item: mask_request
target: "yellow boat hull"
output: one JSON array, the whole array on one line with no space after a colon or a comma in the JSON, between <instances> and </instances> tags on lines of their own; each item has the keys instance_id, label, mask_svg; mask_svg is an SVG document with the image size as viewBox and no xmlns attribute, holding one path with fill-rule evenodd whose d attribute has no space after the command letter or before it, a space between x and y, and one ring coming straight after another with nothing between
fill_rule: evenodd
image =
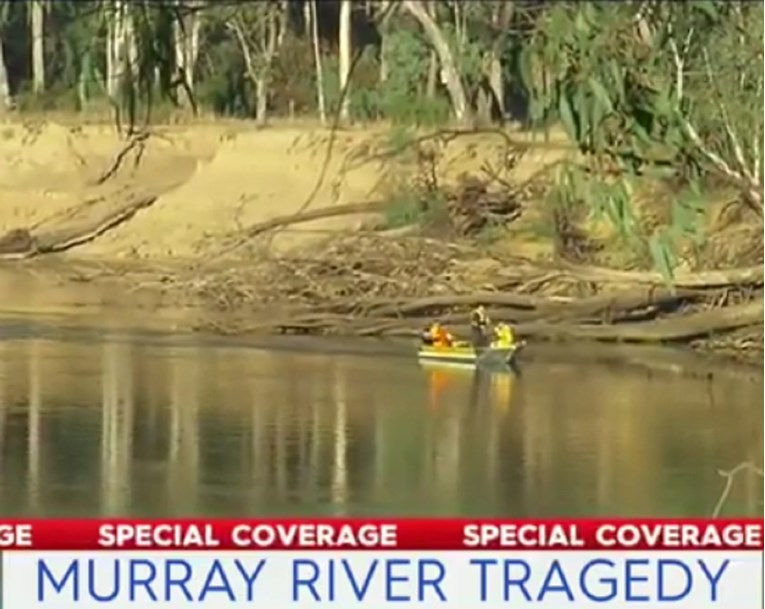
<instances>
[{"instance_id":1,"label":"yellow boat hull","mask_svg":"<svg viewBox=\"0 0 765 609\"><path fill-rule=\"evenodd\" d=\"M494 360L501 360L510 365L514 360L521 345L516 345L509 347L500 347L492 346L478 352L470 345L458 345L452 347L430 346L422 346L418 352L418 359L423 363L461 364L475 366L479 358L490 358Z\"/></svg>"}]
</instances>

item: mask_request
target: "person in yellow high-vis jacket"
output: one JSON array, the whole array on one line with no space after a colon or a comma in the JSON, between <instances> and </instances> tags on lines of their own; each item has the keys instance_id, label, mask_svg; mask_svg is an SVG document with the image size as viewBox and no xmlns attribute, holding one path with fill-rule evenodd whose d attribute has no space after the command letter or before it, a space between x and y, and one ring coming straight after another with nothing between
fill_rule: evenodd
<instances>
[{"instance_id":1,"label":"person in yellow high-vis jacket","mask_svg":"<svg viewBox=\"0 0 765 609\"><path fill-rule=\"evenodd\" d=\"M494 328L495 340L492 346L500 348L510 348L516 345L515 335L511 327L508 324L500 323Z\"/></svg>"}]
</instances>

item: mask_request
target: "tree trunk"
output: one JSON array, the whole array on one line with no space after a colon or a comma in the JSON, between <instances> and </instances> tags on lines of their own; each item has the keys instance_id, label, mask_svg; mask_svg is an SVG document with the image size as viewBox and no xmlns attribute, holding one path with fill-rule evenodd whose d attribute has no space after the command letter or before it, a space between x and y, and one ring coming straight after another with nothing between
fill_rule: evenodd
<instances>
[{"instance_id":1,"label":"tree trunk","mask_svg":"<svg viewBox=\"0 0 765 609\"><path fill-rule=\"evenodd\" d=\"M503 48L512 19L514 6L509 2L503 2L498 4L492 12L492 22L495 32L499 33L488 50L484 65L484 72L502 118L504 119L506 112L504 96L504 83L503 68L501 58Z\"/></svg>"},{"instance_id":2,"label":"tree trunk","mask_svg":"<svg viewBox=\"0 0 765 609\"><path fill-rule=\"evenodd\" d=\"M303 3L303 21L304 29L303 34L307 39L312 40L313 35L312 18L312 1L308 0Z\"/></svg>"},{"instance_id":3,"label":"tree trunk","mask_svg":"<svg viewBox=\"0 0 765 609\"><path fill-rule=\"evenodd\" d=\"M45 8L43 4L43 0L32 0L30 4L31 18L32 42L32 65L33 87L34 93L42 93L45 89L45 72L44 39L45 32L44 23L44 14Z\"/></svg>"},{"instance_id":4,"label":"tree trunk","mask_svg":"<svg viewBox=\"0 0 765 609\"><path fill-rule=\"evenodd\" d=\"M267 116L269 89L271 70L274 58L279 47L282 34L286 29L286 25L288 17L287 13L282 13L283 22L281 22L280 17L277 11L281 11L282 5L277 8L270 10L267 19L265 49L265 55L259 81L256 85L257 94L256 119L261 124L265 123Z\"/></svg>"},{"instance_id":5,"label":"tree trunk","mask_svg":"<svg viewBox=\"0 0 765 609\"><path fill-rule=\"evenodd\" d=\"M256 77L255 83L256 95L256 114L255 118L257 123L260 125L264 125L267 119L268 101L268 88L266 79L264 76Z\"/></svg>"},{"instance_id":6,"label":"tree trunk","mask_svg":"<svg viewBox=\"0 0 765 609\"><path fill-rule=\"evenodd\" d=\"M108 15L106 20L107 26L106 41L105 39L106 49L105 53L106 61L106 66L104 78L106 91L108 96L113 99L116 92L116 72L117 24L118 19L116 15L116 9L114 9L114 15Z\"/></svg>"},{"instance_id":7,"label":"tree trunk","mask_svg":"<svg viewBox=\"0 0 765 609\"><path fill-rule=\"evenodd\" d=\"M4 54L2 37L0 37L0 113L1 113L10 109L12 101L11 99L7 68Z\"/></svg>"},{"instance_id":8,"label":"tree trunk","mask_svg":"<svg viewBox=\"0 0 765 609\"><path fill-rule=\"evenodd\" d=\"M506 112L504 96L504 79L501 59L492 49L489 53L487 71L487 79L489 87L491 90L502 118L505 117Z\"/></svg>"},{"instance_id":9,"label":"tree trunk","mask_svg":"<svg viewBox=\"0 0 765 609\"><path fill-rule=\"evenodd\" d=\"M426 97L432 101L435 97L438 77L439 67L438 57L435 51L431 51L428 69L428 72L426 86Z\"/></svg>"},{"instance_id":10,"label":"tree trunk","mask_svg":"<svg viewBox=\"0 0 765 609\"><path fill-rule=\"evenodd\" d=\"M348 121L350 118L350 97L348 89L350 73L352 39L351 8L352 10L351 0L341 0L339 22L339 77L340 93L342 100L340 111L340 115L343 121Z\"/></svg>"},{"instance_id":11,"label":"tree trunk","mask_svg":"<svg viewBox=\"0 0 765 609\"><path fill-rule=\"evenodd\" d=\"M112 0L107 20L106 59L106 87L108 95L115 100L122 86L128 70L134 67L131 60L137 53L135 37L130 27L127 7L124 0Z\"/></svg>"},{"instance_id":12,"label":"tree trunk","mask_svg":"<svg viewBox=\"0 0 765 609\"><path fill-rule=\"evenodd\" d=\"M438 56L435 50L431 49L430 53L426 86L426 98L432 100L435 98L438 79L439 65ZM428 2L427 6L428 11L432 18L436 18L435 7L433 2Z\"/></svg>"},{"instance_id":13,"label":"tree trunk","mask_svg":"<svg viewBox=\"0 0 765 609\"><path fill-rule=\"evenodd\" d=\"M378 27L381 38L380 48L379 69L379 81L381 84L387 81L389 69L387 60L388 38L390 31L390 23L391 13L388 9L390 4L389 0L384 0L381 5L381 11L383 15Z\"/></svg>"},{"instance_id":14,"label":"tree trunk","mask_svg":"<svg viewBox=\"0 0 765 609\"><path fill-rule=\"evenodd\" d=\"M256 87L256 120L258 120L263 109L261 106L261 100L263 93L263 80L255 64L252 51L248 43L245 31L245 26L240 22L239 18L235 17L227 24L229 28L235 35L238 41L244 61L247 76Z\"/></svg>"},{"instance_id":15,"label":"tree trunk","mask_svg":"<svg viewBox=\"0 0 765 609\"><path fill-rule=\"evenodd\" d=\"M196 10L187 15L180 15L173 25L174 46L177 77L181 82L182 93L180 97L181 103L185 108L193 106L191 97L193 93L195 82L195 71L199 50L199 39L201 27L201 16ZM198 4L194 3L191 8L197 8ZM179 0L179 4L183 5L183 0Z\"/></svg>"},{"instance_id":16,"label":"tree trunk","mask_svg":"<svg viewBox=\"0 0 765 609\"><path fill-rule=\"evenodd\" d=\"M281 0L279 3L279 12L281 15L283 20L278 33L277 42L276 46L280 49L283 47L286 33L291 24L290 15L290 0Z\"/></svg>"},{"instance_id":17,"label":"tree trunk","mask_svg":"<svg viewBox=\"0 0 765 609\"><path fill-rule=\"evenodd\" d=\"M326 107L324 86L323 77L323 69L320 49L318 23L317 12L318 14L317 4L318 0L310 0L313 46L315 63L317 88L317 101L320 120L322 124L326 124Z\"/></svg>"},{"instance_id":18,"label":"tree trunk","mask_svg":"<svg viewBox=\"0 0 765 609\"><path fill-rule=\"evenodd\" d=\"M265 124L267 117L270 77L272 64L278 48L282 33L286 28L283 23L280 27L280 18L276 11L281 10L281 6L278 8L270 10L267 16L267 21L265 34L266 38L263 44L264 54L259 72L255 83L257 99L256 104L256 121L260 124ZM288 17L284 14L285 24Z\"/></svg>"},{"instance_id":19,"label":"tree trunk","mask_svg":"<svg viewBox=\"0 0 765 609\"><path fill-rule=\"evenodd\" d=\"M438 55L441 66L441 73L442 81L449 92L455 117L458 122L464 124L469 124L472 118L463 84L457 69L452 52L446 39L436 23L425 10L421 2L414 0L404 0L402 5L417 19Z\"/></svg>"},{"instance_id":20,"label":"tree trunk","mask_svg":"<svg viewBox=\"0 0 765 609\"><path fill-rule=\"evenodd\" d=\"M243 22L241 17L235 17L228 22L227 26L235 35L239 43L244 61L247 76L254 85L256 90L256 121L260 124L264 124L267 119L269 88L272 64L278 48L281 33L285 28L282 17L286 18L281 12L283 4L268 6L265 13L259 16L256 26Z\"/></svg>"},{"instance_id":21,"label":"tree trunk","mask_svg":"<svg viewBox=\"0 0 765 609\"><path fill-rule=\"evenodd\" d=\"M464 48L466 41L466 30L464 20L464 8L459 1L453 4L453 23L456 42L458 50ZM432 16L436 22L436 14L431 13Z\"/></svg>"},{"instance_id":22,"label":"tree trunk","mask_svg":"<svg viewBox=\"0 0 765 609\"><path fill-rule=\"evenodd\" d=\"M123 70L129 71L130 75L134 82L138 75L138 42L136 32L136 24L134 19L130 12L127 4L125 4L123 9L125 13L124 30L123 55Z\"/></svg>"},{"instance_id":23,"label":"tree trunk","mask_svg":"<svg viewBox=\"0 0 765 609\"><path fill-rule=\"evenodd\" d=\"M480 87L475 98L476 118L476 123L482 126L486 126L492 123L492 112L493 106L492 102L493 98L493 93L490 93L486 88Z\"/></svg>"}]
</instances>

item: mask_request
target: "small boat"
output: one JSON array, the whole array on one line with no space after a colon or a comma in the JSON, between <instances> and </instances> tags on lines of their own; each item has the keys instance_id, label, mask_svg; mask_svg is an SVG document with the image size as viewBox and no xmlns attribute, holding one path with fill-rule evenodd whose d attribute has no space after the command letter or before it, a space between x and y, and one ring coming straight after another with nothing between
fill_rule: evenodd
<instances>
[{"instance_id":1,"label":"small boat","mask_svg":"<svg viewBox=\"0 0 765 609\"><path fill-rule=\"evenodd\" d=\"M494 344L485 348L476 350L470 343L459 342L451 346L431 346L425 345L421 346L418 352L418 359L423 363L437 363L475 367L479 361L489 363L498 363L513 367L517 355L525 343L520 342L510 346L499 346Z\"/></svg>"}]
</instances>

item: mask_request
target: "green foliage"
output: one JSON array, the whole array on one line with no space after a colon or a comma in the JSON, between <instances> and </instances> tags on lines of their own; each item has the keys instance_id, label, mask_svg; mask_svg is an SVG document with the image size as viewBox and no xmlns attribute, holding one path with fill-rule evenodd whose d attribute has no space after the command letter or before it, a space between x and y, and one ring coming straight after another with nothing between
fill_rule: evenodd
<instances>
[{"instance_id":1,"label":"green foliage","mask_svg":"<svg viewBox=\"0 0 765 609\"><path fill-rule=\"evenodd\" d=\"M417 135L411 126L402 124L394 124L392 128L386 133L386 139L383 154L394 162L399 164L404 167L414 167L417 161L418 148L416 139Z\"/></svg>"},{"instance_id":2,"label":"green foliage","mask_svg":"<svg viewBox=\"0 0 765 609\"><path fill-rule=\"evenodd\" d=\"M322 73L322 80L324 89L326 108L329 115L334 115L339 112L340 91L339 74L339 61L337 57L332 56L324 59L322 63L323 72Z\"/></svg>"},{"instance_id":3,"label":"green foliage","mask_svg":"<svg viewBox=\"0 0 765 609\"><path fill-rule=\"evenodd\" d=\"M103 95L103 73L99 74L98 66L104 59L104 40L101 16L92 10L85 12L83 4L62 2L56 6L55 16L62 30L61 35L50 39L48 58L48 85L56 90L59 94L68 89L73 89L72 84L76 82L77 96L78 109L84 109L89 98Z\"/></svg>"},{"instance_id":4,"label":"green foliage","mask_svg":"<svg viewBox=\"0 0 765 609\"><path fill-rule=\"evenodd\" d=\"M507 234L507 230L502 226L494 223L490 223L479 231L476 237L476 241L481 245L486 246L490 246L502 240Z\"/></svg>"},{"instance_id":5,"label":"green foliage","mask_svg":"<svg viewBox=\"0 0 765 609\"><path fill-rule=\"evenodd\" d=\"M450 219L445 201L438 193L432 193L420 192L416 189L402 184L391 196L385 212L385 228L392 229L415 225L425 228L441 229L449 226Z\"/></svg>"},{"instance_id":6,"label":"green foliage","mask_svg":"<svg viewBox=\"0 0 765 609\"><path fill-rule=\"evenodd\" d=\"M362 50L361 55L354 66L348 93L351 115L355 120L369 121L381 118L382 112L379 103L379 63L375 56L375 50L373 46L369 45Z\"/></svg>"},{"instance_id":7,"label":"green foliage","mask_svg":"<svg viewBox=\"0 0 765 609\"><path fill-rule=\"evenodd\" d=\"M275 58L272 70L272 103L276 114L287 115L291 109L297 114L301 115L315 112L317 107L316 96L316 81L313 52L310 40L288 31L279 52Z\"/></svg>"},{"instance_id":8,"label":"green foliage","mask_svg":"<svg viewBox=\"0 0 765 609\"><path fill-rule=\"evenodd\" d=\"M392 30L384 49L388 73L387 79L380 85L378 103L379 112L395 124L405 124L429 126L443 123L448 120L450 109L448 103L443 98L429 99L423 95L422 86L427 80L430 57L429 46L418 32L403 28Z\"/></svg>"},{"instance_id":9,"label":"green foliage","mask_svg":"<svg viewBox=\"0 0 765 609\"><path fill-rule=\"evenodd\" d=\"M532 117L539 123L555 118L584 155L588 171L564 174L560 187L589 203L595 215L607 217L626 240L638 237L631 203L633 177L663 166L673 166L690 190L699 190L699 180L710 174L735 182L749 194L756 185L751 178L762 147L762 5L711 1L702 3L668 3L653 5L618 3L556 4L546 11L522 56L521 73L532 100ZM650 238L650 249L658 268L669 278L676 257L669 252L685 239L699 240L698 209L678 200L673 206L670 223Z\"/></svg>"},{"instance_id":10,"label":"green foliage","mask_svg":"<svg viewBox=\"0 0 765 609\"><path fill-rule=\"evenodd\" d=\"M561 125L581 153L579 167L569 166L559 175L556 209L586 205L593 217L612 223L622 241L652 254L656 266L669 276L684 243L699 244L703 238L699 221L704 207L699 193L709 176L726 183L756 202L762 203L763 145L763 5L729 0L708 0L689 3L542 3L531 8L525 3L513 3L511 15L489 2L433 3L434 18L450 49L469 105L476 106L491 57L503 58L505 93L520 91L529 102L530 123L541 126ZM22 109L86 109L114 101L125 124L147 123L179 102L173 34L178 10L194 7L203 13L193 95L202 107L224 115L253 116L256 94L233 23L240 25L256 74L266 73L271 115L316 113L317 105L315 66L311 34L281 13L282 3L218 3L207 0L181 0L177 3L128 2L129 17L135 29L136 67L124 73L116 100L108 100L105 83L107 25L115 19L112 2L63 0L49 3L46 21L46 93L33 95L29 90L31 34L26 3L0 0L0 25L12 91ZM349 93L350 115L358 121L385 119L394 125L389 148L407 151L398 160L397 170L406 175L406 163L414 164L411 127L441 125L450 119L451 105L440 77L431 83L433 48L421 25L403 8L377 27L384 43L373 43L358 30L353 44L367 44L354 66ZM632 206L633 193L644 176L661 172L676 177L680 193L666 211L667 225L644 230ZM322 74L329 112L335 112L340 101L336 33L322 26ZM271 64L267 52L274 19L287 24ZM419 208L402 196L398 217L408 217ZM379 17L381 7L366 6ZM323 26L329 13L318 19Z\"/></svg>"},{"instance_id":11,"label":"green foliage","mask_svg":"<svg viewBox=\"0 0 765 609\"><path fill-rule=\"evenodd\" d=\"M677 264L677 259L674 253L674 244L666 228L659 228L649 241L650 252L656 269L660 272L666 282L671 285L674 276L674 270Z\"/></svg>"},{"instance_id":12,"label":"green foliage","mask_svg":"<svg viewBox=\"0 0 765 609\"><path fill-rule=\"evenodd\" d=\"M199 77L195 90L199 103L221 115L244 117L251 115L254 102L251 98L251 83L247 80L245 65L236 41L227 36L222 25L208 32L207 46L200 66Z\"/></svg>"},{"instance_id":13,"label":"green foliage","mask_svg":"<svg viewBox=\"0 0 765 609\"><path fill-rule=\"evenodd\" d=\"M388 205L385 211L385 226L390 229L400 228L422 222L424 214L420 200L412 190L400 190L391 197Z\"/></svg>"},{"instance_id":14,"label":"green foliage","mask_svg":"<svg viewBox=\"0 0 765 609\"><path fill-rule=\"evenodd\" d=\"M483 77L483 69L484 55L489 49L496 34L492 33L489 26L491 9L490 4L477 2L467 2L459 4L459 30L454 19L449 19L448 15L444 14L441 19L443 32L453 52L456 65L469 98L474 96ZM446 7L442 5L441 12L446 13Z\"/></svg>"},{"instance_id":15,"label":"green foliage","mask_svg":"<svg viewBox=\"0 0 765 609\"><path fill-rule=\"evenodd\" d=\"M621 179L609 181L593 180L573 164L564 164L559 170L553 195L556 204L564 209L573 209L582 202L589 205L594 221L606 219L616 228L620 237L626 242L638 238L638 223L630 204L634 188L631 177L622 175Z\"/></svg>"}]
</instances>

